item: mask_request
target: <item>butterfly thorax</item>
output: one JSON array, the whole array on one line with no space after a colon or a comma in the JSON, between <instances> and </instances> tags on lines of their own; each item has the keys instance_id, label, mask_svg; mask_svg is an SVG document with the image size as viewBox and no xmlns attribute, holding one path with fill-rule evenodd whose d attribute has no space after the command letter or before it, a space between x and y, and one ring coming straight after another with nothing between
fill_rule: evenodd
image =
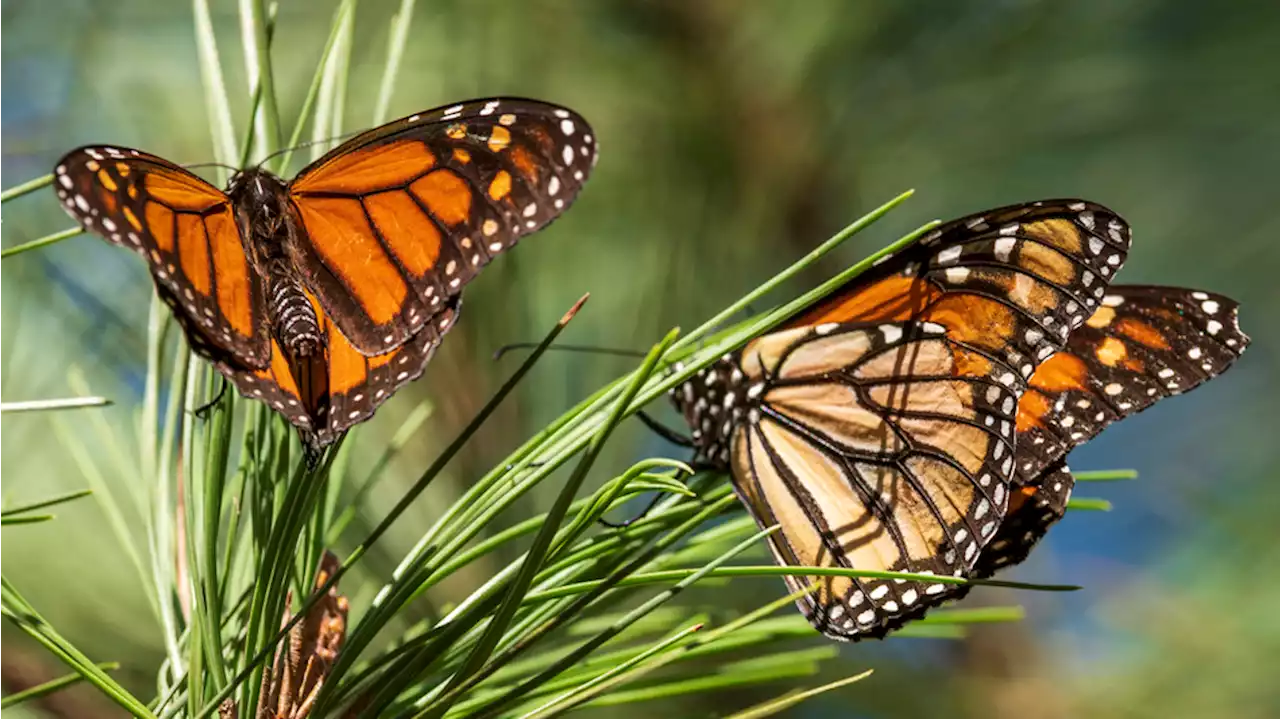
<instances>
[{"instance_id":1,"label":"butterfly thorax","mask_svg":"<svg viewBox=\"0 0 1280 719\"><path fill-rule=\"evenodd\" d=\"M230 182L227 193L233 204L242 237L249 246L250 255L263 259L262 254L283 256L285 243L291 231L292 212L287 187L281 178L267 171L257 168L250 168L237 173Z\"/></svg>"},{"instance_id":2,"label":"butterfly thorax","mask_svg":"<svg viewBox=\"0 0 1280 719\"><path fill-rule=\"evenodd\" d=\"M267 299L267 314L274 337L292 361L318 357L323 353L322 335L316 311L287 252L298 226L284 182L272 173L256 168L250 168L239 173L233 178L228 189L247 254L265 281L264 293Z\"/></svg>"},{"instance_id":3,"label":"butterfly thorax","mask_svg":"<svg viewBox=\"0 0 1280 719\"><path fill-rule=\"evenodd\" d=\"M727 467L732 436L736 428L754 412L759 413L759 391L752 392L751 383L739 366L736 356L726 355L670 392L676 409L682 413L692 429L691 439L699 457L713 463Z\"/></svg>"}]
</instances>

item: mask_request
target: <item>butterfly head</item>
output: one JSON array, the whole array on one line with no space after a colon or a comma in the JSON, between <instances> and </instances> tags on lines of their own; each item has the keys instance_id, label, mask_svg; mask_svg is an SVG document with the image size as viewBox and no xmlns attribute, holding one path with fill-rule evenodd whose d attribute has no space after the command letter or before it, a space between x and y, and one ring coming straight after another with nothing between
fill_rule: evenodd
<instances>
[{"instance_id":1,"label":"butterfly head","mask_svg":"<svg viewBox=\"0 0 1280 719\"><path fill-rule=\"evenodd\" d=\"M255 167L243 170L233 177L228 188L228 194L235 208L243 237L252 237L266 239L279 238L285 228L286 219L289 215L287 187L279 177L268 171Z\"/></svg>"}]
</instances>

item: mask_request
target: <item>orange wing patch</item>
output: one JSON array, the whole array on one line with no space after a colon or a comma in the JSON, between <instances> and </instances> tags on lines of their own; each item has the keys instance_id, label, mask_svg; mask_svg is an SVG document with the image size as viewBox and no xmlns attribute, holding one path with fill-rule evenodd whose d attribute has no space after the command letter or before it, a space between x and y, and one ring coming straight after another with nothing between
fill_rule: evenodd
<instances>
[{"instance_id":1,"label":"orange wing patch","mask_svg":"<svg viewBox=\"0 0 1280 719\"><path fill-rule=\"evenodd\" d=\"M407 271L415 278L423 276L436 265L440 253L442 237L439 229L408 194L394 191L369 195L364 202L371 218L382 239Z\"/></svg>"},{"instance_id":2,"label":"orange wing patch","mask_svg":"<svg viewBox=\"0 0 1280 719\"><path fill-rule=\"evenodd\" d=\"M488 194L491 199L496 201L504 199L510 194L512 183L512 178L510 174L504 170L500 170L494 177L489 186L488 190Z\"/></svg>"},{"instance_id":3,"label":"orange wing patch","mask_svg":"<svg viewBox=\"0 0 1280 719\"><path fill-rule=\"evenodd\" d=\"M863 286L850 287L850 291L837 291L828 298L788 323L786 327L798 327L816 325L831 322L845 322L900 321L915 316L941 295L940 289L917 277L893 275Z\"/></svg>"},{"instance_id":4,"label":"orange wing patch","mask_svg":"<svg viewBox=\"0 0 1280 719\"><path fill-rule=\"evenodd\" d=\"M198 215L183 214L178 217L178 240L180 265L183 273L196 292L207 297L211 290L210 260L204 224Z\"/></svg>"},{"instance_id":5,"label":"orange wing patch","mask_svg":"<svg viewBox=\"0 0 1280 719\"><path fill-rule=\"evenodd\" d=\"M1115 331L1152 349L1166 350L1170 349L1167 337L1150 325L1134 318L1123 318L1115 323Z\"/></svg>"},{"instance_id":6,"label":"orange wing patch","mask_svg":"<svg viewBox=\"0 0 1280 719\"><path fill-rule=\"evenodd\" d=\"M321 193L362 194L406 186L436 165L436 157L423 141L412 139L368 147L334 156L313 169L303 172L291 186L291 191L296 195Z\"/></svg>"},{"instance_id":7,"label":"orange wing patch","mask_svg":"<svg viewBox=\"0 0 1280 719\"><path fill-rule=\"evenodd\" d=\"M299 207L310 236L310 240L324 263L356 299L367 317L377 326L388 325L400 315L408 290L405 280L392 260L382 248L367 221L359 200L333 198L313 198Z\"/></svg>"},{"instance_id":8,"label":"orange wing patch","mask_svg":"<svg viewBox=\"0 0 1280 719\"><path fill-rule=\"evenodd\" d=\"M427 175L411 185L410 189L417 198L424 203L437 219L449 226L459 225L470 218L472 202L472 192L465 180L454 172L447 170L438 170Z\"/></svg>"},{"instance_id":9,"label":"orange wing patch","mask_svg":"<svg viewBox=\"0 0 1280 719\"><path fill-rule=\"evenodd\" d=\"M148 194L172 209L196 212L204 212L227 202L225 194L211 185L190 174L164 173L151 172L146 175L143 186Z\"/></svg>"},{"instance_id":10,"label":"orange wing patch","mask_svg":"<svg viewBox=\"0 0 1280 719\"><path fill-rule=\"evenodd\" d=\"M167 208L155 202L148 202L145 206L144 215L150 232L154 238L157 246L166 253L173 251L175 243L174 213Z\"/></svg>"}]
</instances>

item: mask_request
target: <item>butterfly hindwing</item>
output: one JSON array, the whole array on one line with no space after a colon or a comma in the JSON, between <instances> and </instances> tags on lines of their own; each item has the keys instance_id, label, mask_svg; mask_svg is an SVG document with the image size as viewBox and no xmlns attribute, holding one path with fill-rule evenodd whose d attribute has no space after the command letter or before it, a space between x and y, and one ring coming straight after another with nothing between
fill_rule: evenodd
<instances>
[{"instance_id":1,"label":"butterfly hindwing","mask_svg":"<svg viewBox=\"0 0 1280 719\"><path fill-rule=\"evenodd\" d=\"M293 243L293 258L327 312L361 353L374 356L404 343L456 294L491 258L552 221L571 204L590 172L596 156L595 138L585 120L568 109L531 100L502 98L472 101L413 115L353 138L303 170L288 188L306 235Z\"/></svg>"},{"instance_id":2,"label":"butterfly hindwing","mask_svg":"<svg viewBox=\"0 0 1280 719\"><path fill-rule=\"evenodd\" d=\"M312 367L291 365L277 343L273 339L270 365L260 370L250 371L227 365L218 366L244 396L263 401L287 418L312 446L323 446L332 442L350 427L366 420L401 387L421 376L444 336L453 326L460 310L461 298L455 298L406 344L380 355L366 356L355 348L332 321L324 319L322 329L326 338L324 356Z\"/></svg>"},{"instance_id":3,"label":"butterfly hindwing","mask_svg":"<svg viewBox=\"0 0 1280 719\"><path fill-rule=\"evenodd\" d=\"M233 361L245 367L265 367L270 356L261 282L247 258L229 198L221 191L182 168L157 157L134 150L97 146L74 150L62 158L55 169L56 192L64 207L85 229L98 233L112 243L132 249L146 259L158 289L180 319L194 350L215 361Z\"/></svg>"},{"instance_id":4,"label":"butterfly hindwing","mask_svg":"<svg viewBox=\"0 0 1280 719\"><path fill-rule=\"evenodd\" d=\"M1017 480L1023 484L1113 422L1140 411L1166 397L1180 394L1225 371L1246 348L1250 339L1240 331L1237 318L1238 303L1224 296L1191 289L1145 286L1120 286L1111 288L1087 323L1072 334L1067 347L1040 367L1030 381L1029 391L1020 403L1018 417L1019 453Z\"/></svg>"},{"instance_id":5,"label":"butterfly hindwing","mask_svg":"<svg viewBox=\"0 0 1280 719\"><path fill-rule=\"evenodd\" d=\"M861 323L798 328L766 336L747 347L739 370L745 374L743 395L722 401L725 409L746 404L751 393L760 399L730 431L730 465L738 493L762 526L782 525L770 542L781 564L965 576L1000 521L1004 507L1016 393L998 380L1008 370L949 340L943 327L933 323L896 322L876 325ZM947 592L943 583L876 579L795 577L786 580L793 591L817 580L818 590L798 603L807 618L828 636L844 639L884 634ZM714 393L705 397L708 403L722 399ZM728 365L712 372L734 372Z\"/></svg>"},{"instance_id":6,"label":"butterfly hindwing","mask_svg":"<svg viewBox=\"0 0 1280 719\"><path fill-rule=\"evenodd\" d=\"M1063 514L1075 481L1065 463L1067 454L1112 423L1143 410L1165 398L1188 391L1227 370L1251 342L1238 326L1238 303L1222 295L1191 289L1151 286L1111 286L1100 306L1084 325L1072 333L1065 348L1036 369L1018 406L1014 499L1026 498L1010 511L1010 517L981 558L977 576L988 576L999 568L1021 562L1033 546Z\"/></svg>"},{"instance_id":7,"label":"butterfly hindwing","mask_svg":"<svg viewBox=\"0 0 1280 719\"><path fill-rule=\"evenodd\" d=\"M983 551L974 570L974 576L981 578L989 577L1002 568L1022 562L1051 526L1064 516L1074 485L1074 479L1064 460L1060 460L1051 466L1044 469L1033 481L1021 486L1015 486L1011 492L1007 515L993 539ZM956 598L963 596L963 592L957 592Z\"/></svg>"}]
</instances>

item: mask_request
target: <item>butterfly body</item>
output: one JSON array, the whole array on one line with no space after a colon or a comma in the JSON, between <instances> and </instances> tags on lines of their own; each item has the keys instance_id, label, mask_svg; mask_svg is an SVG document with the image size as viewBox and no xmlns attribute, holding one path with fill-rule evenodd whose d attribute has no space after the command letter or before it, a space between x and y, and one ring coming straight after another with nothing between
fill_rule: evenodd
<instances>
[{"instance_id":1,"label":"butterfly body","mask_svg":"<svg viewBox=\"0 0 1280 719\"><path fill-rule=\"evenodd\" d=\"M289 420L313 454L368 417L400 387L418 377L457 316L463 287L495 256L554 220L573 202L594 165L596 148L591 128L580 116L564 108L518 97L473 100L415 114L356 136L312 163L289 182L260 167L238 172L224 191L165 159L137 150L105 146L86 146L66 154L54 169L56 192L65 209L87 229L146 258L160 298L171 307L193 350L207 359L247 397L262 400Z\"/></svg>"}]
</instances>

